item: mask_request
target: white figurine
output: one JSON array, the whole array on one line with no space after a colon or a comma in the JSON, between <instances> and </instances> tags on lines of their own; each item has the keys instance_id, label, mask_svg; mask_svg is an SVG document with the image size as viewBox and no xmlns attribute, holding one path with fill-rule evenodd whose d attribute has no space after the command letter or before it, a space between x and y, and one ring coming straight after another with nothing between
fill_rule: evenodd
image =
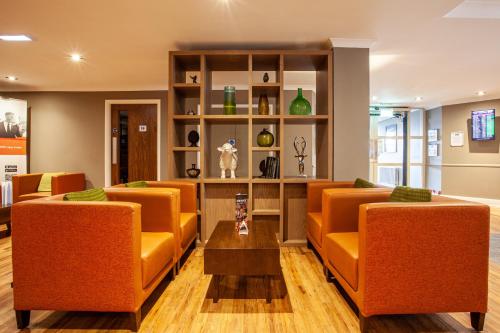
<instances>
[{"instance_id":1,"label":"white figurine","mask_svg":"<svg viewBox=\"0 0 500 333\"><path fill-rule=\"evenodd\" d=\"M219 164L221 171L221 178L226 178L226 171L228 168L231 172L231 178L236 178L235 173L237 166L238 162L238 158L236 154L237 149L230 143L225 143L220 147L216 148L221 152Z\"/></svg>"}]
</instances>

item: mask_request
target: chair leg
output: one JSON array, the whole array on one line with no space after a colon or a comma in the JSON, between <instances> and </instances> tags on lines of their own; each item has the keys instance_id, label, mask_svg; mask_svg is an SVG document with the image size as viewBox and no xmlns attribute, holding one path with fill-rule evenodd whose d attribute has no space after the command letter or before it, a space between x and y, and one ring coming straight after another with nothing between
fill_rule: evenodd
<instances>
[{"instance_id":1,"label":"chair leg","mask_svg":"<svg viewBox=\"0 0 500 333\"><path fill-rule=\"evenodd\" d=\"M370 319L371 318L363 316L360 312L359 316L359 320L360 330L361 333L368 333L369 331L369 327Z\"/></svg>"},{"instance_id":2,"label":"chair leg","mask_svg":"<svg viewBox=\"0 0 500 333\"><path fill-rule=\"evenodd\" d=\"M30 318L30 311L28 310L15 310L16 316L17 328L19 329L23 329L29 326Z\"/></svg>"},{"instance_id":3,"label":"chair leg","mask_svg":"<svg viewBox=\"0 0 500 333\"><path fill-rule=\"evenodd\" d=\"M474 329L478 331L482 331L484 326L485 316L486 315L485 313L475 312L471 312L470 315L471 321L471 325Z\"/></svg>"},{"instance_id":4,"label":"chair leg","mask_svg":"<svg viewBox=\"0 0 500 333\"><path fill-rule=\"evenodd\" d=\"M141 324L142 320L141 311L140 308L138 311L129 313L129 315L130 327L131 331L135 332L139 331Z\"/></svg>"},{"instance_id":5,"label":"chair leg","mask_svg":"<svg viewBox=\"0 0 500 333\"><path fill-rule=\"evenodd\" d=\"M313 250L313 245L312 244L309 240L308 238L307 241L307 248L311 250L312 248Z\"/></svg>"}]
</instances>

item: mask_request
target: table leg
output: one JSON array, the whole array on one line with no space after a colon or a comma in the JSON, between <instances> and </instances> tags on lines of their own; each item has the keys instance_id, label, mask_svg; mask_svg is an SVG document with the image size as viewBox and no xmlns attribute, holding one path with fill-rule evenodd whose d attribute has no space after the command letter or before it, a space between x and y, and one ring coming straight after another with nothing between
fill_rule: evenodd
<instances>
[{"instance_id":1,"label":"table leg","mask_svg":"<svg viewBox=\"0 0 500 333\"><path fill-rule=\"evenodd\" d=\"M7 226L6 234L7 236L11 236L11 222L8 222L6 226Z\"/></svg>"},{"instance_id":2,"label":"table leg","mask_svg":"<svg viewBox=\"0 0 500 333\"><path fill-rule=\"evenodd\" d=\"M213 278L214 278L215 290L215 295L213 299L214 304L215 303L218 303L220 296L220 289L221 275L214 275Z\"/></svg>"},{"instance_id":3,"label":"table leg","mask_svg":"<svg viewBox=\"0 0 500 333\"><path fill-rule=\"evenodd\" d=\"M270 275L266 275L265 278L266 297L266 301L267 303L271 303L272 299L271 298L271 277Z\"/></svg>"}]
</instances>

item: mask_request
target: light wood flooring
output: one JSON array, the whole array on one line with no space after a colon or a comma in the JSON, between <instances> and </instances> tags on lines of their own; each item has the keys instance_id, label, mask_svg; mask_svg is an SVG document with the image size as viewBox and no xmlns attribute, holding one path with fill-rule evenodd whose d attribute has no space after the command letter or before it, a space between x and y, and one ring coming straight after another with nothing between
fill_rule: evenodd
<instances>
[{"instance_id":1,"label":"light wood flooring","mask_svg":"<svg viewBox=\"0 0 500 333\"><path fill-rule=\"evenodd\" d=\"M210 298L213 291L211 276L203 275L203 250L199 247L189 256L180 273L174 281L165 280L142 308L144 318L140 332L359 332L359 326L357 316L333 283L327 283L322 272L322 267L315 254L303 247L293 248L282 248L281 261L285 283L279 280L273 280L273 304L266 304L264 297L264 282L258 278L240 279L234 276L223 279L222 299L215 305ZM127 318L125 314L76 313L33 311L30 328L25 332L127 332ZM450 314L406 315L377 317L373 322L373 332L464 332L473 331L470 326L469 315L465 313ZM492 247L490 264L489 295L489 311L486 317L485 332L500 332L500 209L492 209ZM0 239L0 332L17 332L10 284L12 280L11 261L11 238Z\"/></svg>"}]
</instances>

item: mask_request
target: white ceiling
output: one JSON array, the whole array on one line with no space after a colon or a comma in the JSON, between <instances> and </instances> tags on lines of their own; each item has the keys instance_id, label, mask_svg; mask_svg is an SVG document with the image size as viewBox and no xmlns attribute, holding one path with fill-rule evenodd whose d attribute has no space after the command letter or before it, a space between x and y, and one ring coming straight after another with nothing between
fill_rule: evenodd
<instances>
[{"instance_id":1,"label":"white ceiling","mask_svg":"<svg viewBox=\"0 0 500 333\"><path fill-rule=\"evenodd\" d=\"M12 43L0 42L0 91L42 90L46 91L145 90L167 89L168 51L176 49L220 48L263 48L318 47L327 45L328 38L359 38L375 40L371 53L371 91L380 101L429 107L479 99L473 94L480 89L488 92L482 99L500 97L500 19L443 18L462 1L458 0L266 0L89 0L79 1L57 0L1 0L0 34L26 33L34 37L36 41L28 43ZM76 64L69 61L67 55L75 51L81 52L86 59L84 63ZM8 75L19 76L19 81L9 82L2 78ZM415 103L415 96L423 96L422 103Z\"/></svg>"}]
</instances>

